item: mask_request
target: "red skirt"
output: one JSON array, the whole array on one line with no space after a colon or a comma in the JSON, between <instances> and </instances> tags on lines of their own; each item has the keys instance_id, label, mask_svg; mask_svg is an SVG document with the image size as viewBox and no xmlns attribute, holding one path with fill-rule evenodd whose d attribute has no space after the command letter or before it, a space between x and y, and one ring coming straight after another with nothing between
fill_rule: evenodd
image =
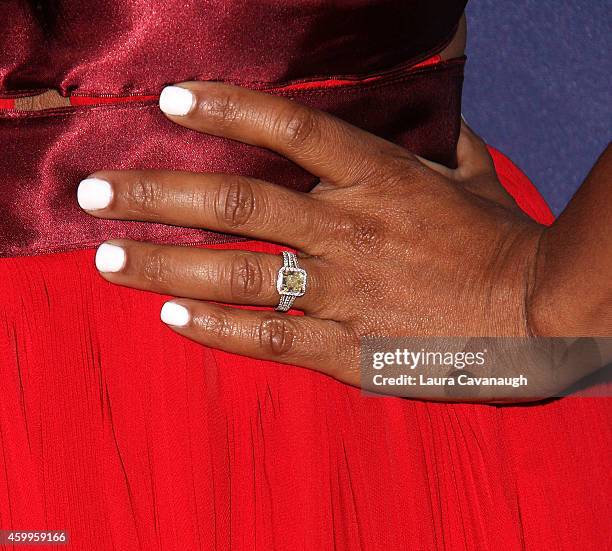
<instances>
[{"instance_id":1,"label":"red skirt","mask_svg":"<svg viewBox=\"0 0 612 551\"><path fill-rule=\"evenodd\" d=\"M566 398L535 405L506 407L418 402L409 399L368 397L319 373L271 362L258 361L202 347L177 335L158 320L160 308L166 297L109 284L94 269L93 250L0 259L0 528L22 530L68 530L73 550L297 549L536 550L611 549L609 522L612 514L609 452L612 447L611 402L608 398ZM502 182L526 212L544 224L553 217L529 181L503 155L493 152ZM273 245L249 241L218 246L276 252Z\"/></svg>"}]
</instances>

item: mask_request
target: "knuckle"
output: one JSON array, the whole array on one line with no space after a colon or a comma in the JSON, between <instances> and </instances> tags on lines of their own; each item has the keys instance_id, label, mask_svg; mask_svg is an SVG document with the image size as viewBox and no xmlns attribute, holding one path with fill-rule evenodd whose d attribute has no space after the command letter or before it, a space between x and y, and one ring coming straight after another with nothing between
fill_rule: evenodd
<instances>
[{"instance_id":1,"label":"knuckle","mask_svg":"<svg viewBox=\"0 0 612 551\"><path fill-rule=\"evenodd\" d=\"M263 271L261 263L257 256L248 254L240 254L233 259L231 263L229 276L232 296L239 298L251 298L260 294L263 288Z\"/></svg>"},{"instance_id":2,"label":"knuckle","mask_svg":"<svg viewBox=\"0 0 612 551\"><path fill-rule=\"evenodd\" d=\"M318 143L321 131L317 117L314 112L307 108L296 104L285 116L280 118L279 123L279 133L288 146L294 149L298 149L302 148L307 144Z\"/></svg>"},{"instance_id":3,"label":"knuckle","mask_svg":"<svg viewBox=\"0 0 612 551\"><path fill-rule=\"evenodd\" d=\"M200 109L206 117L214 120L216 125L221 129L225 129L233 125L240 117L240 101L231 93L226 93L220 96L216 96L200 103Z\"/></svg>"},{"instance_id":4,"label":"knuckle","mask_svg":"<svg viewBox=\"0 0 612 551\"><path fill-rule=\"evenodd\" d=\"M201 327L210 338L217 342L228 338L235 334L235 327L228 316L221 310L206 313L201 322Z\"/></svg>"},{"instance_id":5,"label":"knuckle","mask_svg":"<svg viewBox=\"0 0 612 551\"><path fill-rule=\"evenodd\" d=\"M129 209L141 213L154 213L158 208L164 197L164 190L163 185L144 175L143 175L129 185L126 191L126 199Z\"/></svg>"},{"instance_id":6,"label":"knuckle","mask_svg":"<svg viewBox=\"0 0 612 551\"><path fill-rule=\"evenodd\" d=\"M406 189L410 190L411 194L426 195L436 195L440 190L439 182L440 184L441 177L431 169L423 164L419 162L413 164L405 176L404 183L406 185Z\"/></svg>"},{"instance_id":7,"label":"knuckle","mask_svg":"<svg viewBox=\"0 0 612 551\"><path fill-rule=\"evenodd\" d=\"M375 220L367 218L360 219L352 218L343 222L340 226L339 233L342 237L342 243L353 252L362 254L371 253L378 250L383 244L383 240L381 224Z\"/></svg>"},{"instance_id":8,"label":"knuckle","mask_svg":"<svg viewBox=\"0 0 612 551\"><path fill-rule=\"evenodd\" d=\"M164 248L156 248L152 250L145 256L142 267L142 274L145 280L156 285L166 285L170 282L171 276L171 260Z\"/></svg>"},{"instance_id":9,"label":"knuckle","mask_svg":"<svg viewBox=\"0 0 612 551\"><path fill-rule=\"evenodd\" d=\"M386 155L380 161L376 170L375 179L380 185L378 187L385 191L391 192L392 195L396 195L398 191L403 193L406 189L406 184L410 176L414 169L411 161L400 153L390 155Z\"/></svg>"},{"instance_id":10,"label":"knuckle","mask_svg":"<svg viewBox=\"0 0 612 551\"><path fill-rule=\"evenodd\" d=\"M239 227L248 224L255 212L255 196L252 185L247 178L239 177L232 177L228 186L221 187L216 204L216 211L219 222L225 226L234 227Z\"/></svg>"},{"instance_id":11,"label":"knuckle","mask_svg":"<svg viewBox=\"0 0 612 551\"><path fill-rule=\"evenodd\" d=\"M414 157L407 151L397 147L393 147L391 151L385 153L384 159L385 165L390 172L405 175L408 171L413 169L420 165L420 163L416 163Z\"/></svg>"},{"instance_id":12,"label":"knuckle","mask_svg":"<svg viewBox=\"0 0 612 551\"><path fill-rule=\"evenodd\" d=\"M281 357L286 356L293 350L297 332L293 320L275 317L262 319L258 329L258 336L260 347L268 354Z\"/></svg>"}]
</instances>

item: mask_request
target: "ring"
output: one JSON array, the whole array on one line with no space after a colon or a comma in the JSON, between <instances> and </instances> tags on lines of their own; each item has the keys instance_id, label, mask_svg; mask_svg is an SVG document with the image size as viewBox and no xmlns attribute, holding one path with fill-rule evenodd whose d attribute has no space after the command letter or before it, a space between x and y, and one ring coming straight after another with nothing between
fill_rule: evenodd
<instances>
[{"instance_id":1,"label":"ring","mask_svg":"<svg viewBox=\"0 0 612 551\"><path fill-rule=\"evenodd\" d=\"M291 308L296 297L304 295L306 290L307 272L303 269L299 267L298 259L295 253L288 251L282 251L283 265L279 270L277 278L277 290L280 296L280 301L275 310L285 312Z\"/></svg>"}]
</instances>

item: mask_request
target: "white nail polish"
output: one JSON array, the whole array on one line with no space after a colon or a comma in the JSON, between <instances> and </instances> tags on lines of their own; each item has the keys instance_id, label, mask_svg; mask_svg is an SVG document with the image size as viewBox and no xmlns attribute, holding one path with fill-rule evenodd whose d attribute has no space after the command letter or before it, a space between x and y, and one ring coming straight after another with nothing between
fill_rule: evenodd
<instances>
[{"instance_id":1,"label":"white nail polish","mask_svg":"<svg viewBox=\"0 0 612 551\"><path fill-rule=\"evenodd\" d=\"M162 111L169 115L183 116L189 113L193 106L195 98L191 92L185 88L174 86L167 86L162 91L159 100L159 106Z\"/></svg>"},{"instance_id":2,"label":"white nail polish","mask_svg":"<svg viewBox=\"0 0 612 551\"><path fill-rule=\"evenodd\" d=\"M126 256L124 249L119 246L107 243L103 243L98 247L95 258L95 263L98 270L102 272L118 272L125 266Z\"/></svg>"},{"instance_id":3,"label":"white nail polish","mask_svg":"<svg viewBox=\"0 0 612 551\"><path fill-rule=\"evenodd\" d=\"M166 324L179 327L183 327L187 325L191 318L188 308L174 302L166 302L162 307L160 314L161 320Z\"/></svg>"},{"instance_id":4,"label":"white nail polish","mask_svg":"<svg viewBox=\"0 0 612 551\"><path fill-rule=\"evenodd\" d=\"M104 180L97 178L88 178L81 181L77 190L77 199L81 208L85 210L96 210L106 208L111 202L113 193L110 183Z\"/></svg>"}]
</instances>

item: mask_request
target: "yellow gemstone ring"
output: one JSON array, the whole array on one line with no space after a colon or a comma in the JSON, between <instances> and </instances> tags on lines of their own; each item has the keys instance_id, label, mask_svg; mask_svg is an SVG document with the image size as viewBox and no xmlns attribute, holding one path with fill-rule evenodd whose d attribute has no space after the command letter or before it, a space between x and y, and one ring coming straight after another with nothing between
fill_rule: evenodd
<instances>
[{"instance_id":1,"label":"yellow gemstone ring","mask_svg":"<svg viewBox=\"0 0 612 551\"><path fill-rule=\"evenodd\" d=\"M283 265L279 270L277 280L277 290L280 295L280 300L276 310L284 312L288 311L291 307L296 297L304 295L306 290L307 276L307 272L303 269L299 267L297 256L293 252L287 251L282 251Z\"/></svg>"}]
</instances>

